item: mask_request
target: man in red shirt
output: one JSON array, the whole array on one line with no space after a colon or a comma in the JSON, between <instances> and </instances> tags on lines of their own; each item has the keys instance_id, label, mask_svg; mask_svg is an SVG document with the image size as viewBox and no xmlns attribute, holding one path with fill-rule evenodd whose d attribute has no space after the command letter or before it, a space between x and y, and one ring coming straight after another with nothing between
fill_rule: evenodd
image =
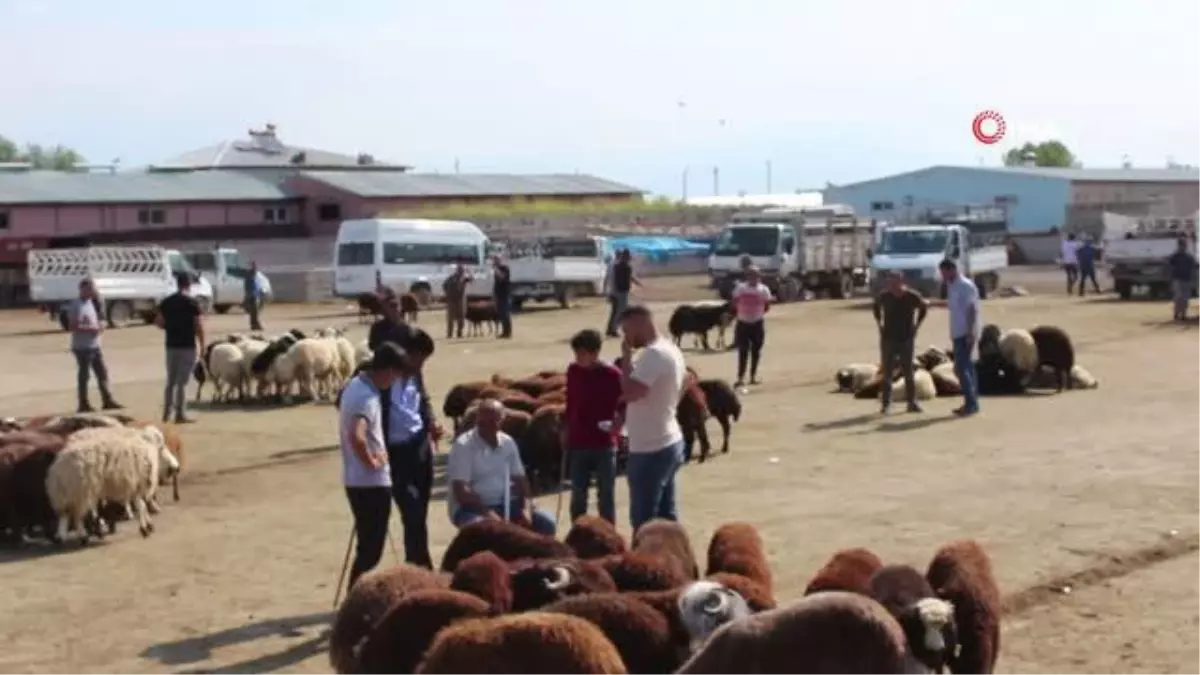
<instances>
[{"instance_id":1,"label":"man in red shirt","mask_svg":"<svg viewBox=\"0 0 1200 675\"><path fill-rule=\"evenodd\" d=\"M576 359L567 369L566 423L562 438L563 448L568 454L572 487L570 514L572 521L587 512L588 488L593 474L597 483L598 510L601 517L615 524L614 488L616 475L616 442L623 422L621 375L617 367L601 362L599 358L603 339L597 330L582 330L573 337L570 344Z\"/></svg>"}]
</instances>

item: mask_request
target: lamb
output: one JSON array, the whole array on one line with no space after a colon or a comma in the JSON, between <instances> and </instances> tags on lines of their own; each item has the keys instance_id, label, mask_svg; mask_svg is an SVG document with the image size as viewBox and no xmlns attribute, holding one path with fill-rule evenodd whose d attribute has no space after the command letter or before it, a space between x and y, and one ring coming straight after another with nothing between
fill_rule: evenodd
<instances>
[{"instance_id":1,"label":"lamb","mask_svg":"<svg viewBox=\"0 0 1200 675\"><path fill-rule=\"evenodd\" d=\"M1055 372L1058 392L1062 392L1064 388L1070 389L1074 387L1070 374L1075 364L1074 348L1070 338L1063 329L1053 326L1037 326L1029 331L1037 347L1038 365L1051 368Z\"/></svg>"},{"instance_id":2,"label":"lamb","mask_svg":"<svg viewBox=\"0 0 1200 675\"><path fill-rule=\"evenodd\" d=\"M993 576L989 559L979 544L971 540L960 540L945 545L935 554L926 573L926 577L937 596L953 604L959 651L948 658L949 669L955 673L980 673L989 674L993 672L1000 648L1000 593Z\"/></svg>"},{"instance_id":3,"label":"lamb","mask_svg":"<svg viewBox=\"0 0 1200 675\"><path fill-rule=\"evenodd\" d=\"M439 632L444 628L464 619L485 617L489 615L488 603L477 597L453 590L436 589L416 591L399 600L376 623L363 641L358 656L358 669L354 672L374 674L409 673L414 671Z\"/></svg>"},{"instance_id":4,"label":"lamb","mask_svg":"<svg viewBox=\"0 0 1200 675\"><path fill-rule=\"evenodd\" d=\"M521 673L600 674L622 674L627 672L618 650L596 625L582 618L556 613L531 612L486 619L468 619L453 624L439 632L416 673L475 673L498 674Z\"/></svg>"},{"instance_id":5,"label":"lamb","mask_svg":"<svg viewBox=\"0 0 1200 675\"><path fill-rule=\"evenodd\" d=\"M678 612L689 636L689 651L696 652L718 628L730 622L749 617L752 613L744 598L730 589L716 582L705 580L690 584L680 595L678 601Z\"/></svg>"},{"instance_id":6,"label":"lamb","mask_svg":"<svg viewBox=\"0 0 1200 675\"><path fill-rule=\"evenodd\" d=\"M918 571L907 565L887 565L875 572L869 583L870 595L888 610L901 626L905 634L910 657L924 664L930 672L941 673L948 657L956 652L957 642L954 620L954 608L951 603L937 597L927 580Z\"/></svg>"},{"instance_id":7,"label":"lamb","mask_svg":"<svg viewBox=\"0 0 1200 675\"><path fill-rule=\"evenodd\" d=\"M70 436L47 473L46 488L52 506L59 515L58 538L65 538L69 521L82 522L85 516L95 511L103 500L121 504L133 503L142 536L149 536L153 527L146 510L148 501L153 499L161 475L170 476L179 469L178 462L166 447L162 432L153 427L139 429L117 428L81 430ZM85 532L81 542L87 543L88 536Z\"/></svg>"},{"instance_id":8,"label":"lamb","mask_svg":"<svg viewBox=\"0 0 1200 675\"><path fill-rule=\"evenodd\" d=\"M580 559L594 559L612 555L624 553L627 549L626 544L614 525L601 517L584 514L576 519L567 534L564 541Z\"/></svg>"},{"instance_id":9,"label":"lamb","mask_svg":"<svg viewBox=\"0 0 1200 675\"><path fill-rule=\"evenodd\" d=\"M880 369L877 364L851 363L838 370L835 374L835 381L839 392L854 393L861 389L878 376Z\"/></svg>"},{"instance_id":10,"label":"lamb","mask_svg":"<svg viewBox=\"0 0 1200 675\"><path fill-rule=\"evenodd\" d=\"M742 410L742 405L736 392L726 381L715 379L700 379L697 384L704 394L706 399L708 411L719 423L723 432L722 454L728 453L731 430L731 421L739 421Z\"/></svg>"},{"instance_id":11,"label":"lamb","mask_svg":"<svg viewBox=\"0 0 1200 675\"><path fill-rule=\"evenodd\" d=\"M377 569L362 575L350 589L335 616L330 637L330 663L337 673L359 673L357 652L360 644L367 636L374 625L395 605L404 597L414 592L444 587L445 583L437 574L424 568L404 564L385 569Z\"/></svg>"},{"instance_id":12,"label":"lamb","mask_svg":"<svg viewBox=\"0 0 1200 675\"><path fill-rule=\"evenodd\" d=\"M609 574L618 589L623 592L632 591L664 591L678 588L686 584L689 579L688 575L679 570L679 565L663 560L657 556L644 552L630 551L623 554L604 557L596 560Z\"/></svg>"},{"instance_id":13,"label":"lamb","mask_svg":"<svg viewBox=\"0 0 1200 675\"><path fill-rule=\"evenodd\" d=\"M632 541L632 551L654 556L668 565L680 576L691 581L699 578L699 568L691 545L685 529L677 522L656 518L641 525L634 534Z\"/></svg>"},{"instance_id":14,"label":"lamb","mask_svg":"<svg viewBox=\"0 0 1200 675\"><path fill-rule=\"evenodd\" d=\"M533 610L567 597L578 595L618 591L615 583L605 570L597 562L572 559L550 559L546 560L525 560L512 563L510 581L513 593L512 610L518 612Z\"/></svg>"},{"instance_id":15,"label":"lamb","mask_svg":"<svg viewBox=\"0 0 1200 675\"><path fill-rule=\"evenodd\" d=\"M708 548L706 576L722 573L738 574L759 584L769 592L773 589L771 571L766 555L764 543L758 531L753 525L743 522L734 522L721 525L713 535Z\"/></svg>"},{"instance_id":16,"label":"lamb","mask_svg":"<svg viewBox=\"0 0 1200 675\"><path fill-rule=\"evenodd\" d=\"M882 561L872 552L864 548L853 548L839 551L816 573L805 589L804 594L809 595L820 592L843 591L869 595L870 591L869 584L871 576L883 566Z\"/></svg>"},{"instance_id":17,"label":"lamb","mask_svg":"<svg viewBox=\"0 0 1200 675\"><path fill-rule=\"evenodd\" d=\"M832 591L805 597L790 606L731 621L718 629L677 673L894 673L911 672L911 664L906 657L906 643L902 629L886 609L868 597L852 593Z\"/></svg>"},{"instance_id":18,"label":"lamb","mask_svg":"<svg viewBox=\"0 0 1200 675\"><path fill-rule=\"evenodd\" d=\"M471 594L487 602L492 614L502 614L512 611L513 601L513 590L511 580L511 571L508 564L490 551L481 551L461 562L455 570L450 581L450 589Z\"/></svg>"},{"instance_id":19,"label":"lamb","mask_svg":"<svg viewBox=\"0 0 1200 675\"><path fill-rule=\"evenodd\" d=\"M481 519L460 528L446 549L440 567L444 571L453 572L461 561L480 551L490 550L502 559L510 562L524 558L542 559L547 558L571 558L571 550L567 545L552 538L529 530L508 521L493 519Z\"/></svg>"},{"instance_id":20,"label":"lamb","mask_svg":"<svg viewBox=\"0 0 1200 675\"><path fill-rule=\"evenodd\" d=\"M728 303L720 304L680 304L673 312L668 322L668 329L676 344L680 345L683 336L687 334L695 334L705 351L709 351L708 332L714 328L718 329L718 348L726 347L724 333L732 318L732 306Z\"/></svg>"},{"instance_id":21,"label":"lamb","mask_svg":"<svg viewBox=\"0 0 1200 675\"><path fill-rule=\"evenodd\" d=\"M543 611L550 613L559 613L582 618L596 625L615 646L630 673L672 673L679 664L679 657L673 641L668 621L659 611L637 598L614 593L604 593L566 598L545 607Z\"/></svg>"}]
</instances>

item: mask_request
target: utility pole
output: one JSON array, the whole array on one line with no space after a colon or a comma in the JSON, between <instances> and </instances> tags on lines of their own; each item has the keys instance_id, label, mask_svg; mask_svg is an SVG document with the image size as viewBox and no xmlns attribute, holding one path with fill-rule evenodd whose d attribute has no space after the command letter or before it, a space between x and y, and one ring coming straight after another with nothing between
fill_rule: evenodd
<instances>
[{"instance_id":1,"label":"utility pole","mask_svg":"<svg viewBox=\"0 0 1200 675\"><path fill-rule=\"evenodd\" d=\"M766 194L772 194L772 164L771 160L766 160Z\"/></svg>"},{"instance_id":2,"label":"utility pole","mask_svg":"<svg viewBox=\"0 0 1200 675\"><path fill-rule=\"evenodd\" d=\"M456 157L454 160L454 173L459 175L460 171L460 166L459 159Z\"/></svg>"},{"instance_id":3,"label":"utility pole","mask_svg":"<svg viewBox=\"0 0 1200 675\"><path fill-rule=\"evenodd\" d=\"M685 166L682 171L681 176L681 201L687 202L688 193L689 167Z\"/></svg>"},{"instance_id":4,"label":"utility pole","mask_svg":"<svg viewBox=\"0 0 1200 675\"><path fill-rule=\"evenodd\" d=\"M718 197L720 193L719 182L719 167L714 166L712 171L713 181L713 195Z\"/></svg>"}]
</instances>

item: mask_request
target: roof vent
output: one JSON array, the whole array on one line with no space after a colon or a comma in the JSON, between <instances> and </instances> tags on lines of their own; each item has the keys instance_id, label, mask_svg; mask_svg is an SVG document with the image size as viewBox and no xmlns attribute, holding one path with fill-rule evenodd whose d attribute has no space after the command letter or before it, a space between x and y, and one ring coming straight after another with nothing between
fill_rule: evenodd
<instances>
[{"instance_id":1,"label":"roof vent","mask_svg":"<svg viewBox=\"0 0 1200 675\"><path fill-rule=\"evenodd\" d=\"M262 130L249 129L248 133L250 140L249 144L241 143L236 144L237 149L261 152L265 154L281 154L287 149L278 139L275 124L267 123Z\"/></svg>"}]
</instances>

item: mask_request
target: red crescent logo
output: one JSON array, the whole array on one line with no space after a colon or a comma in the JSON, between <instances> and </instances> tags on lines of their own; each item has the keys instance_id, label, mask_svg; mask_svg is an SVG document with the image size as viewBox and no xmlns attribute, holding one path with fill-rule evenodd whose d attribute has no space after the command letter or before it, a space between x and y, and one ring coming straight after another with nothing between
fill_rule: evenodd
<instances>
[{"instance_id":1,"label":"red crescent logo","mask_svg":"<svg viewBox=\"0 0 1200 675\"><path fill-rule=\"evenodd\" d=\"M994 144L1001 140L1005 135L1006 131L1006 124L1004 119L998 112L991 110L986 110L976 115L972 123L972 132L976 140L981 143L988 145ZM989 121L994 123L994 129L989 132L984 130L984 124Z\"/></svg>"}]
</instances>

